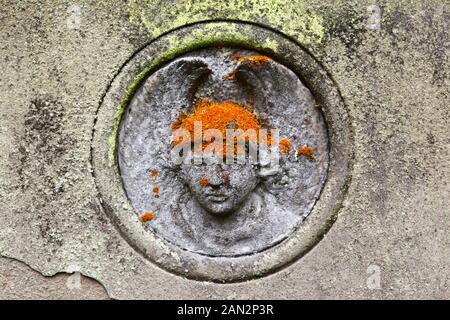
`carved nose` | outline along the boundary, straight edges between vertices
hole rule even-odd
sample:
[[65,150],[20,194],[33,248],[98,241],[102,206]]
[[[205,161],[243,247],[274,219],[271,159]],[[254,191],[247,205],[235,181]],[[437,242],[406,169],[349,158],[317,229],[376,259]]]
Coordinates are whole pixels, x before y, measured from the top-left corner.
[[217,187],[222,185],[224,182],[222,171],[222,170],[219,165],[214,165],[210,173],[209,181],[209,185],[213,187]]

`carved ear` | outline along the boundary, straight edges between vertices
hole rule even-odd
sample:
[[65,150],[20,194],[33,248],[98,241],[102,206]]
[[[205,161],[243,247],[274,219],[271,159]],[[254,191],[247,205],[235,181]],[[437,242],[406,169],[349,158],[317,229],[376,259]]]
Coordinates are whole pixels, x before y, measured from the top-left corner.
[[190,57],[177,60],[166,67],[159,70],[157,77],[152,77],[155,81],[146,81],[143,87],[143,92],[147,102],[157,95],[160,99],[159,104],[161,108],[168,107],[169,109],[177,109],[184,108],[191,104],[193,96],[198,86],[211,72],[205,60],[198,58],[188,58]]
[[255,109],[262,111],[268,111],[268,108],[272,109],[271,113],[279,111],[287,110],[287,107],[293,103],[302,103],[307,97],[304,95],[307,93],[298,90],[298,85],[299,79],[292,71],[281,65],[271,61],[257,65],[240,61],[235,70],[236,79],[249,87],[254,97]]

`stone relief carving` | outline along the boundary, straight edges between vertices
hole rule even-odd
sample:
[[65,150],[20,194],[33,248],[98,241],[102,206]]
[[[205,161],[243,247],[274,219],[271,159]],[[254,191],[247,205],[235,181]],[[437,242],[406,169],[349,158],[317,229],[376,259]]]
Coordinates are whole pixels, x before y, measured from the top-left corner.
[[[246,255],[261,251],[279,243],[293,232],[309,214],[319,196],[326,177],[328,165],[328,142],[326,126],[320,111],[311,94],[295,73],[283,65],[254,51],[228,47],[202,49],[177,58],[148,77],[132,99],[123,116],[119,135],[118,160],[124,187],[131,204],[148,231],[181,248],[196,253],[211,256],[235,256]],[[211,109],[213,105],[226,113],[227,102],[232,110],[254,118],[261,127],[279,130],[279,160],[276,164],[260,156],[253,162],[249,158],[243,163],[175,163],[171,159],[173,124],[197,116],[200,101],[213,101],[201,112],[211,112],[213,118],[216,111]]]

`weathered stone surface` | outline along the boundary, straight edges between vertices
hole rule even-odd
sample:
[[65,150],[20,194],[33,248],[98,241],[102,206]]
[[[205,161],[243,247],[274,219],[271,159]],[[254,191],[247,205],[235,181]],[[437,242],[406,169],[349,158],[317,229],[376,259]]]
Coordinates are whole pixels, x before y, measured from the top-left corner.
[[14,260],[6,258],[0,258],[0,299],[4,300],[17,299],[31,299],[35,300],[42,299],[108,299],[108,295],[100,283],[76,273],[70,275],[64,274],[60,274],[50,277],[46,277],[38,272],[33,270],[24,263]]
[[[449,298],[450,253],[449,232],[449,157],[448,6],[439,1],[380,1],[380,20],[368,8],[370,1],[328,1],[256,2],[251,6],[232,1],[226,7],[206,0],[197,5],[190,1],[172,2],[123,1],[64,3],[29,1],[6,1],[0,14],[0,63],[2,67],[1,94],[0,145],[3,151],[0,155],[0,254],[7,258],[6,268],[16,267],[17,259],[46,276],[77,270],[102,284],[112,298]],[[163,271],[141,255],[126,241],[101,207],[90,163],[92,133],[98,109],[113,78],[134,53],[154,38],[176,27],[210,19],[229,19],[247,21],[276,29],[297,41],[327,70],[341,94],[350,115],[354,151],[351,183],[334,224],[314,248],[290,266],[267,277],[227,285],[191,280]],[[1,276],[14,285],[2,298],[30,297],[23,287],[25,281],[2,271]],[[104,297],[100,290],[88,290],[83,297]],[[212,33],[209,40],[200,35],[197,41],[209,42],[221,37]],[[179,45],[176,38],[169,38],[166,47],[175,48]],[[61,291],[53,297],[74,297]],[[153,19],[146,18],[155,12],[161,13]]]

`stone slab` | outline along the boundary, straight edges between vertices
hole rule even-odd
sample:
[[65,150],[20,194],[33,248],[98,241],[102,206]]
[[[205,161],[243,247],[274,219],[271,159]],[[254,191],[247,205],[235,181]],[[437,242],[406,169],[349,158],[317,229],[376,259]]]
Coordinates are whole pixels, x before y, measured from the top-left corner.
[[[371,1],[255,1],[249,2],[231,1],[225,5],[209,1],[100,1],[19,1],[5,0],[0,15],[0,61],[2,73],[0,84],[0,144],[2,151],[0,155],[0,253],[2,257],[1,277],[14,284],[1,298],[40,297],[40,289],[27,289],[27,280],[13,275],[7,270],[20,270],[24,264],[46,277],[33,273],[37,283],[60,282],[60,273],[79,272],[99,283],[77,297],[103,298],[102,285],[110,298],[130,299],[181,298],[298,298],[428,298],[449,299],[450,163],[448,53],[448,6],[440,1],[379,1],[378,11]],[[354,139],[352,180],[336,221],[319,243],[302,258],[276,273],[259,279],[225,285],[203,281],[189,280],[162,270],[138,253],[123,237],[101,208],[90,163],[92,131],[100,103],[114,77],[136,51],[160,35],[177,27],[206,20],[224,20],[228,19],[251,22],[277,30],[298,42],[328,71],[338,88],[350,114]],[[53,298],[75,298],[65,287],[56,287]],[[172,38],[170,45],[176,48],[178,39]]]

